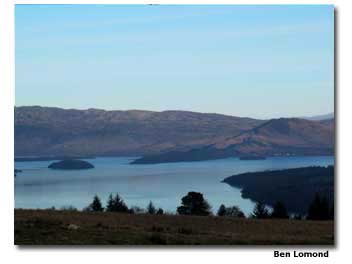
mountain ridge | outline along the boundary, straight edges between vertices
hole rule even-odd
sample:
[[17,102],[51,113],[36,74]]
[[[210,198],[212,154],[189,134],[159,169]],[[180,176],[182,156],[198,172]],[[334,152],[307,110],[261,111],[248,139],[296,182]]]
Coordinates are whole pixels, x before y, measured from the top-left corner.
[[311,120],[320,121],[330,119],[334,119],[334,113],[329,113],[325,114],[312,116],[300,117],[303,119]]
[[183,161],[196,161],[246,156],[278,156],[333,155],[334,151],[334,127],[333,122],[319,122],[296,118],[282,118],[270,120],[250,130],[245,131],[234,137],[230,137],[199,149],[193,149],[185,152],[179,151],[175,151],[142,157],[132,162],[134,164],[148,164]]
[[56,108],[52,107],[27,106],[15,108],[15,156],[52,155],[77,156],[82,155],[143,155],[147,153],[156,153],[173,149],[190,149],[194,147],[210,144],[219,138],[231,136],[256,126],[265,121],[256,119],[235,117],[225,115],[208,113],[199,113],[187,111],[168,111],[158,112],[138,110],[126,111],[107,111],[99,109],[90,109],[84,110]]
[[245,155],[313,155],[326,155],[333,152],[334,134],[334,120],[313,121],[297,118],[286,118],[263,120],[210,113],[201,113],[186,111],[169,110],[160,112],[139,110],[129,110],[125,111],[115,110],[90,109],[82,110],[35,106],[15,107],[15,156],[144,156],[134,163],[144,162],[150,163],[212,159]]

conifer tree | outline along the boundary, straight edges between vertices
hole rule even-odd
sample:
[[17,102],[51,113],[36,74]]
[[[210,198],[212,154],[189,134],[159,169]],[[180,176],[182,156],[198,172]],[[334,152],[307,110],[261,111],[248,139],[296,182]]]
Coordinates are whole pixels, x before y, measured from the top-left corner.
[[253,210],[252,215],[251,213],[252,218],[263,219],[267,218],[269,217],[269,213],[268,210],[265,205],[261,202],[257,202]]
[[150,201],[147,207],[147,211],[149,215],[150,213],[152,215],[156,213],[156,209],[152,202],[153,201]]
[[89,208],[90,206],[91,211],[97,212],[101,212],[105,209],[102,206],[102,204],[100,199],[96,194],[93,199],[93,201],[90,205]]
[[282,202],[278,201],[279,202],[276,202],[273,208],[273,210],[270,216],[273,218],[275,218],[288,219],[289,217],[287,210],[285,206]]

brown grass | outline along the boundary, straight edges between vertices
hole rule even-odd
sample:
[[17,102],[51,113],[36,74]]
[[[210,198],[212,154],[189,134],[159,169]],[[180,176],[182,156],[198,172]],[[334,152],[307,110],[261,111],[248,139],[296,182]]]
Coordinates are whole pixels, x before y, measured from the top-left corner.
[[[114,213],[96,213],[42,210],[19,210],[15,209],[15,245],[22,245],[279,245],[334,245],[334,221],[277,220],[273,219],[262,220],[248,219],[237,219],[225,217],[213,217],[166,215],[134,215]],[[68,227],[75,224],[78,229]]]

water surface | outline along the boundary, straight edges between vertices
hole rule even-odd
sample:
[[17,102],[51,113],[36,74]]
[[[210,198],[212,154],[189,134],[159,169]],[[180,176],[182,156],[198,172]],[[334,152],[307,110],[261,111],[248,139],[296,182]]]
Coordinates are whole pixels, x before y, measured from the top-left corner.
[[146,207],[150,200],[158,207],[162,207],[166,211],[175,212],[176,207],[180,205],[181,198],[189,191],[195,191],[202,192],[215,212],[222,203],[227,206],[237,205],[247,214],[253,210],[253,202],[247,199],[242,199],[240,190],[220,182],[227,177],[239,173],[272,169],[292,168],[315,165],[325,166],[334,164],[333,156],[323,156],[321,157],[274,157],[263,160],[246,161],[235,158],[207,161],[170,163],[147,165],[130,165],[129,162],[135,158],[128,157],[104,157],[86,160],[94,165],[96,169],[73,171],[52,170],[47,168],[52,161],[24,162],[15,162],[15,168],[23,170],[15,179],[15,208],[48,208],[53,206],[57,208],[70,205],[81,209],[89,204],[95,194],[99,195],[104,203],[110,193],[118,192],[129,206],[134,205],[142,207]]

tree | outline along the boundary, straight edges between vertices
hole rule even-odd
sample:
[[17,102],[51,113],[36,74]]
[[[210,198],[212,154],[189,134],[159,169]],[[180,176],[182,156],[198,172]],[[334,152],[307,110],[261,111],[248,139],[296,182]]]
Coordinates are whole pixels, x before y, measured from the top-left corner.
[[153,201],[150,201],[147,207],[147,213],[152,215],[156,213],[156,209],[152,202]]
[[91,211],[96,212],[101,212],[105,209],[102,206],[102,204],[100,199],[96,194],[93,199],[93,202],[89,205],[89,209],[90,207]]
[[178,207],[177,206],[177,210],[178,214],[185,215],[197,215],[206,216],[211,214],[210,208],[211,208],[207,201],[204,198],[202,193],[194,192],[189,192],[187,195],[182,198],[182,205]]
[[110,194],[108,198],[106,209],[106,211],[111,212],[115,211],[114,210],[114,199],[112,194]]
[[221,204],[218,210],[217,215],[220,216],[225,216],[226,214],[226,208],[224,204]]
[[329,215],[329,220],[334,220],[334,204],[332,204],[331,208],[330,206]]
[[244,218],[245,216],[245,214],[241,211],[239,207],[237,206],[226,207],[222,204],[219,208],[217,214],[219,216],[228,216],[233,217]]
[[277,218],[284,219],[288,219],[289,217],[287,210],[285,206],[282,202],[278,201],[279,202],[276,202],[273,208],[273,210],[270,216],[272,217],[270,218]]
[[127,206],[124,202],[122,198],[120,197],[118,193],[114,196],[114,198],[112,194],[110,194],[108,199],[106,211],[111,212],[125,212],[125,213],[129,211]]
[[161,208],[159,208],[156,213],[158,215],[163,215],[164,213],[163,209]]
[[316,194],[311,204],[310,205],[308,212],[307,219],[312,220],[325,220],[329,219],[329,214],[330,212],[328,202],[326,197],[320,197],[319,193],[316,193]]
[[225,215],[227,216],[240,218],[244,218],[245,216],[246,215],[242,212],[238,206],[233,206],[231,207],[227,207],[226,210]]
[[255,206],[251,215],[252,218],[263,219],[267,218],[269,217],[269,213],[265,205],[261,202],[257,202]]

